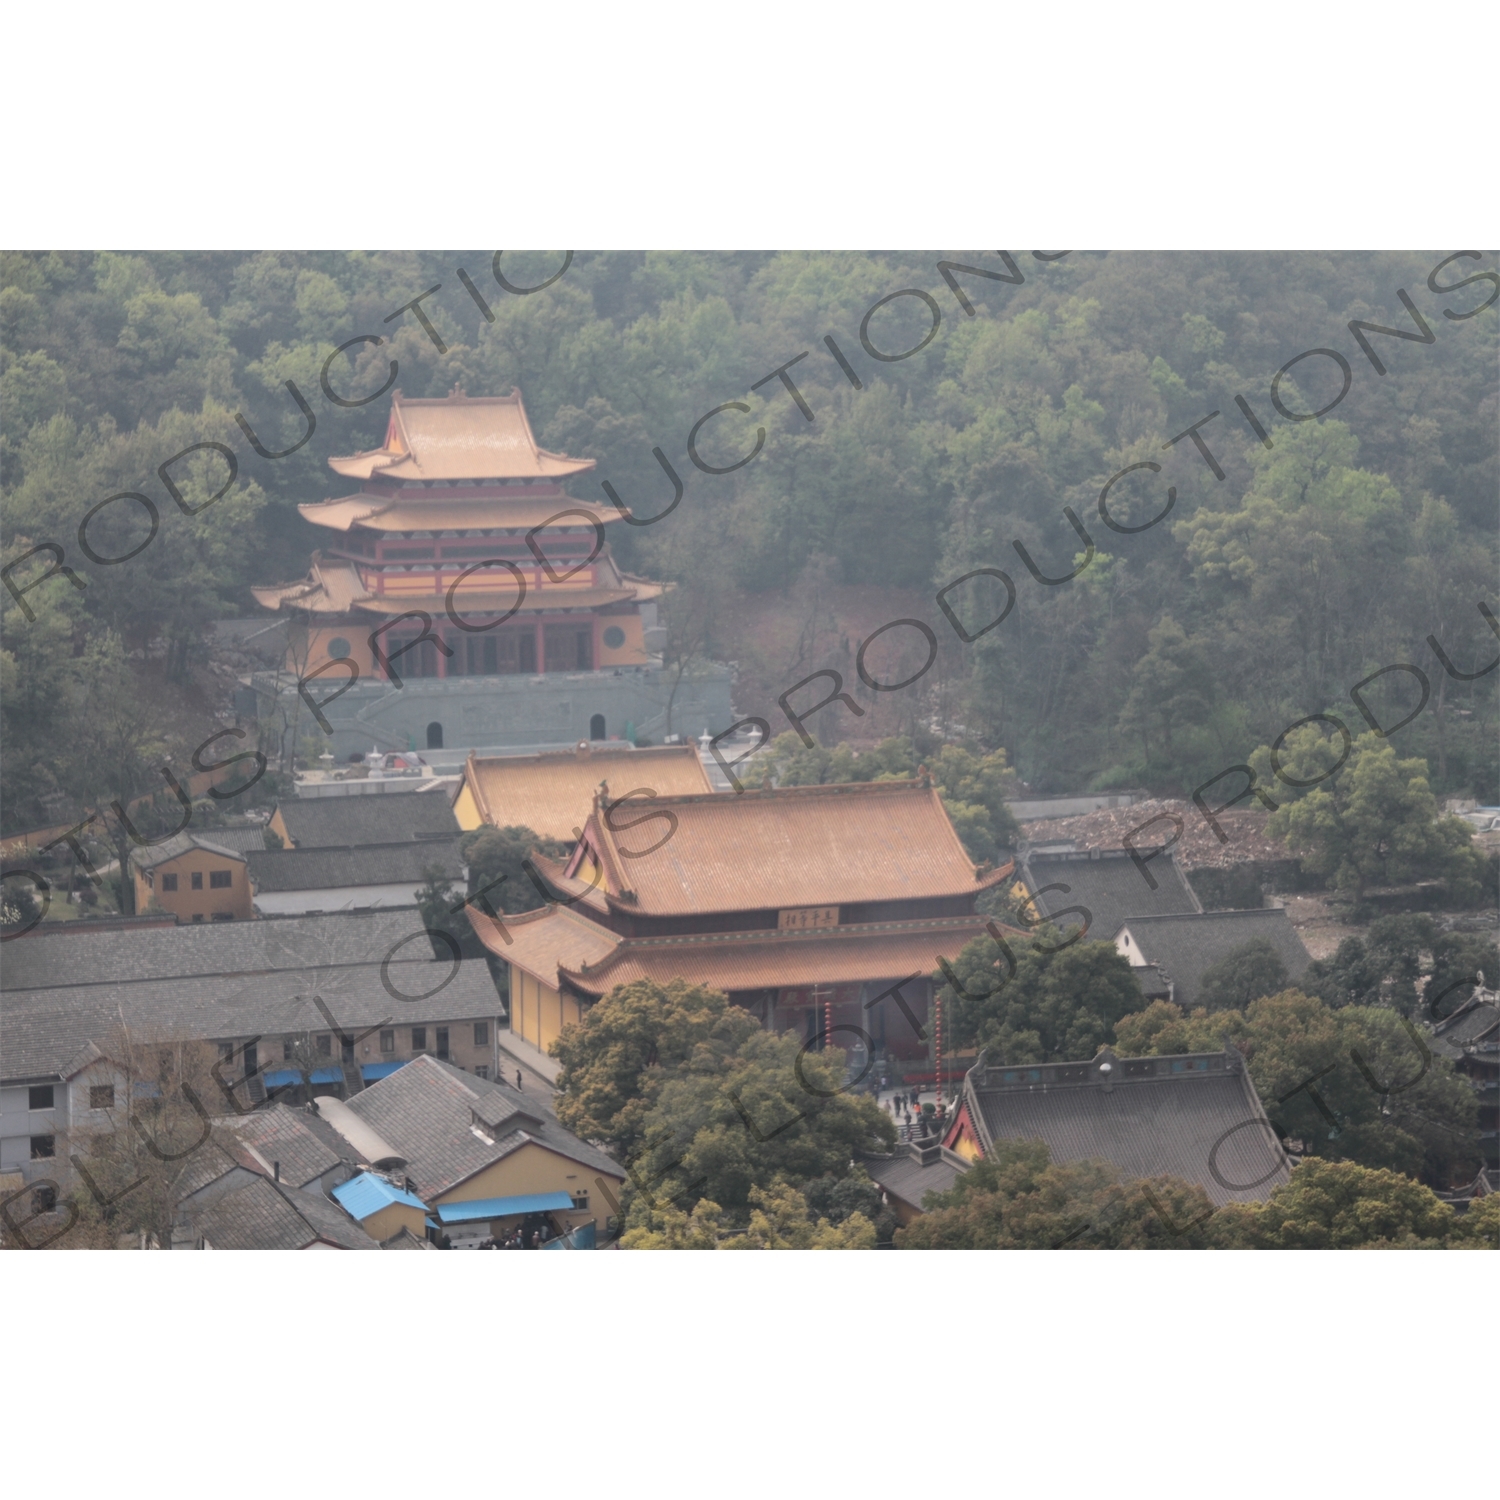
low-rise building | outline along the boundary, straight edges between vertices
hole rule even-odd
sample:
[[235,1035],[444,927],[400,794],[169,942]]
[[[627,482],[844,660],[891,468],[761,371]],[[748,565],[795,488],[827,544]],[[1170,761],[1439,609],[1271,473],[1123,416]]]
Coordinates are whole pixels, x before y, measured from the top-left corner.
[[467,877],[456,837],[338,847],[301,847],[252,853],[247,856],[255,910],[262,915],[295,915],[414,906],[430,869],[461,888]]
[[245,854],[207,835],[183,832],[150,846],[133,849],[130,859],[136,910],[144,912],[153,905],[187,923],[248,919],[253,915]]
[[971,1159],[943,1145],[939,1140],[930,1138],[912,1143],[892,1155],[862,1158],[861,1163],[870,1177],[881,1189],[895,1213],[899,1225],[905,1227],[923,1213],[928,1194],[949,1192],[972,1164]]
[[1130,915],[1112,935],[1118,952],[1143,975],[1143,992],[1151,980],[1156,991],[1164,980],[1170,999],[1187,1010],[1201,1003],[1202,978],[1207,970],[1250,941],[1260,938],[1270,943],[1284,965],[1291,985],[1300,980],[1312,960],[1283,908],[1155,916]]
[[381,1245],[335,1203],[319,1193],[289,1186],[266,1176],[252,1174],[222,1194],[187,1209],[185,1221],[196,1248],[222,1250],[377,1250]]
[[267,826],[287,848],[348,848],[352,846],[453,840],[462,830],[441,787],[426,791],[398,792],[376,797],[347,796],[288,799],[280,803]]
[[1128,916],[1198,913],[1203,910],[1171,852],[1148,858],[1153,852],[1144,846],[1138,852],[1140,863],[1126,850],[1032,850],[1022,858],[1012,893],[1034,920],[1045,919],[1062,928],[1082,928],[1088,941],[1110,941]]
[[428,1223],[428,1207],[412,1193],[385,1177],[373,1172],[363,1172],[334,1188],[331,1196],[360,1226],[370,1237],[382,1244],[397,1237],[403,1229],[418,1240],[426,1238]]
[[[565,1130],[539,1101],[505,1084],[480,1079],[426,1056],[326,1111],[327,1121],[367,1155],[374,1149],[394,1153],[373,1164],[402,1175],[405,1190],[429,1209],[451,1241],[474,1244],[545,1220],[559,1236],[591,1223],[602,1234],[618,1212],[626,1172],[614,1159]],[[394,1200],[384,1211],[393,1218]]]
[[274,1100],[301,1102],[321,1089],[350,1094],[415,1057],[435,1055],[482,1078],[498,1069],[497,1036],[505,1014],[486,963],[444,952],[440,958],[414,912],[387,911],[335,916],[275,917],[255,922],[86,931],[83,924],[45,924],[7,946],[0,981],[0,1027],[5,1040],[0,1072],[0,1166],[33,1177],[67,1176],[62,1140],[69,1132],[105,1128],[123,1101],[124,1078],[99,1045],[126,1029],[138,1043],[206,1042],[217,1048],[216,1097],[205,1106],[232,1114]]

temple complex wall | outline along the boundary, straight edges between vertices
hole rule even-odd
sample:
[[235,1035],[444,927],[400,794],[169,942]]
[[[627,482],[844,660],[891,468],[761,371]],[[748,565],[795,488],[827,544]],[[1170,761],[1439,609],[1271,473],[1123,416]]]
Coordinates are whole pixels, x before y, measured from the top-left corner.
[[[460,766],[467,750],[549,745],[625,736],[627,725],[659,744],[667,733],[666,706],[673,689],[672,673],[651,667],[533,675],[432,678],[404,675],[401,689],[367,672],[344,692],[345,674],[335,669],[306,684],[307,696],[319,704],[333,731],[327,747],[341,761],[354,751],[416,749],[431,761],[434,748],[449,752],[444,759]],[[713,734],[733,724],[728,668],[713,666],[684,677],[673,702],[671,731],[695,738],[706,728]],[[259,673],[253,678],[263,724],[277,721],[271,705],[277,694],[289,708],[297,695],[297,677],[287,674]],[[304,702],[300,718],[302,734],[317,733],[316,725]],[[441,745],[433,745],[432,726],[440,727]],[[417,653],[411,652],[397,661],[398,670]]]

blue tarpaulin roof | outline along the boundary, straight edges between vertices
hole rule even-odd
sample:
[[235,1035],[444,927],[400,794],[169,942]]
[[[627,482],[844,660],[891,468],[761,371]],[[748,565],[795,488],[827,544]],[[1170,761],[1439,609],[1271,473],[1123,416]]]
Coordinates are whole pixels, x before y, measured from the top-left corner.
[[498,1198],[465,1201],[439,1205],[435,1211],[443,1224],[471,1222],[524,1214],[570,1209],[574,1206],[570,1193],[554,1192]]
[[314,1070],[310,1075],[310,1082],[314,1084],[325,1083],[344,1083],[344,1077],[342,1069],[338,1067],[329,1067]]
[[291,1086],[301,1085],[302,1075],[300,1071],[289,1069],[279,1069],[263,1073],[263,1081],[268,1087]]
[[362,1076],[365,1081],[373,1081],[385,1078],[406,1064],[404,1060],[362,1065]]
[[370,1173],[362,1173],[333,1189],[332,1195],[339,1204],[356,1219],[361,1221],[392,1204],[401,1203],[427,1213],[427,1206],[417,1197]]

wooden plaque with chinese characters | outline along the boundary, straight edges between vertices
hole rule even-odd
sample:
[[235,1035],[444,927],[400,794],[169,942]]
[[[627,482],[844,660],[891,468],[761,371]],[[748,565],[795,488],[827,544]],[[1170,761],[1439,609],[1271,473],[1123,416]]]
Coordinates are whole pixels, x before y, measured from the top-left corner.
[[839,926],[839,908],[835,906],[783,909],[778,912],[778,929],[799,929],[833,927]]

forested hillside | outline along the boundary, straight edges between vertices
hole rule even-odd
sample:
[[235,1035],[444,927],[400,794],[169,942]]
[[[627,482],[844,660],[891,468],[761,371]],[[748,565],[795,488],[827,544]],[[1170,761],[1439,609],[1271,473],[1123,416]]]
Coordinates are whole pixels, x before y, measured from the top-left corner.
[[[659,524],[611,528],[625,566],[674,583],[672,652],[737,662],[736,708],[786,730],[774,696],[823,666],[853,682],[872,589],[899,601],[874,621],[921,613],[941,632],[942,669],[861,719],[834,707],[810,722],[827,739],[930,730],[1000,749],[1036,790],[1127,784],[1187,791],[1309,714],[1332,713],[1365,730],[1349,689],[1387,665],[1412,664],[1430,679],[1431,701],[1393,740],[1401,755],[1427,758],[1435,791],[1500,800],[1494,754],[1498,671],[1467,681],[1446,672],[1427,640],[1436,635],[1457,672],[1477,672],[1500,650],[1479,604],[1495,608],[1497,315],[1494,257],[1412,254],[783,253],[513,253],[7,254],[4,263],[0,436],[5,563],[4,638],[5,828],[50,822],[91,801],[98,753],[85,720],[122,696],[164,703],[188,681],[212,619],[256,613],[246,586],[300,576],[316,540],[294,505],[345,491],[325,459],[381,442],[387,382],[411,396],[522,391],[540,442],[600,462],[572,491],[599,500],[602,481],[642,519],[665,510],[680,475],[685,497]],[[1418,704],[1417,677],[1398,671],[1362,690],[1369,710],[1388,726]],[[935,604],[937,590],[980,567],[1009,574],[1017,602],[1001,626],[978,632],[1005,604],[1004,586],[985,574],[945,598],[976,641],[962,643]],[[157,727],[139,759],[143,784],[176,732]],[[854,590],[861,620],[826,613]]]

